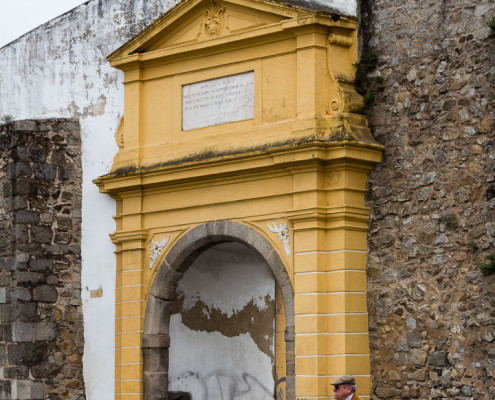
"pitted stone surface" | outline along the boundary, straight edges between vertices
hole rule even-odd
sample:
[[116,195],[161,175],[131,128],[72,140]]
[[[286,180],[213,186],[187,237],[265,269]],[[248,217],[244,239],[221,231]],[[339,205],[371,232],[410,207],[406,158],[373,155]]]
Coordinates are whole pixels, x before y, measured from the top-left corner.
[[479,268],[495,250],[492,225],[495,221],[495,202],[492,195],[495,177],[495,35],[485,22],[495,17],[495,2],[488,0],[463,1],[363,0],[364,54],[371,50],[377,55],[377,67],[373,74],[383,76],[383,81],[374,104],[367,110],[371,128],[377,141],[385,146],[384,161],[370,174],[368,200],[371,211],[368,239],[368,297],[371,355],[372,399],[493,399],[495,394],[493,343],[484,341],[495,332],[495,276],[482,276]]
[[3,373],[0,379],[0,399],[40,399],[51,400],[72,399],[77,400],[85,398],[82,372],[83,332],[80,286],[80,257],[81,189],[79,124],[72,120],[56,120],[34,121],[16,121],[12,124],[0,126],[0,186],[2,190],[0,198],[0,228],[3,233],[3,240],[0,244],[0,366]]

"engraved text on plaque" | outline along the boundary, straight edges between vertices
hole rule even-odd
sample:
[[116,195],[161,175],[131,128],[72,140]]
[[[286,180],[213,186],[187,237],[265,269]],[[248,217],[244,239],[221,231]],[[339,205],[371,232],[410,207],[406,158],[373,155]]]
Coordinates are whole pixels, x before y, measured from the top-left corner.
[[187,130],[226,123],[250,119],[254,118],[254,71],[248,72],[190,84],[182,86],[182,129]]

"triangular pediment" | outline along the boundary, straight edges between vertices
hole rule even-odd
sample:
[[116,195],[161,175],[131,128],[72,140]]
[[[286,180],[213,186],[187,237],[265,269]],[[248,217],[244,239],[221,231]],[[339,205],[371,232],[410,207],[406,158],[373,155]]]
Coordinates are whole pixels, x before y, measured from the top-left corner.
[[147,28],[108,57],[110,62],[137,53],[149,53],[157,50],[210,41],[220,38],[237,35],[241,35],[246,32],[279,24],[283,21],[321,13],[330,14],[335,12],[331,9],[323,7],[315,9],[313,5],[296,0],[287,0],[283,2],[279,2],[268,0],[184,0],[177,5],[153,23]]
[[177,45],[210,40],[218,37],[222,37],[259,27],[280,22],[283,18],[272,14],[259,12],[255,13],[249,8],[236,5],[232,3],[204,1],[192,10],[187,17],[178,21],[156,38],[148,45],[146,50],[151,51],[172,46]]

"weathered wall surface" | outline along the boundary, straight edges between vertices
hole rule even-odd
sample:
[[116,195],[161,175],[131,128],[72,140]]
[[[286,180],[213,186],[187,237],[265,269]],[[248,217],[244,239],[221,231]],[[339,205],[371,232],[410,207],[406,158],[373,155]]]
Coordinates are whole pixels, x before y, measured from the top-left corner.
[[[92,180],[108,172],[117,149],[114,136],[123,108],[123,77],[119,71],[110,68],[105,57],[115,50],[172,7],[177,0],[91,0],[23,36],[0,50],[0,116],[11,115],[17,119],[53,117],[76,118],[80,121],[83,155],[82,161],[83,177],[82,189],[83,193],[82,251],[83,255],[82,282],[82,294],[85,325],[84,370],[88,399],[108,399],[114,396],[114,333],[115,265],[114,248],[107,235],[115,230],[112,218],[115,208],[113,201],[99,193]],[[324,3],[352,15],[356,14],[356,0],[325,0]],[[91,292],[98,295],[90,297]]]
[[204,252],[186,272],[177,287],[177,297],[170,323],[170,337],[169,390],[192,393],[192,399],[212,400],[217,399],[273,399],[275,383],[273,374],[274,360],[275,280],[269,268],[261,257],[241,244],[230,243],[216,246]]
[[[34,30],[0,50],[0,116],[10,114],[16,119],[58,117],[77,118],[80,122],[83,154],[82,163],[83,174],[82,247],[83,258],[82,277],[82,291],[85,331],[84,372],[88,399],[112,399],[114,391],[115,259],[113,252],[114,248],[108,236],[115,228],[112,218],[115,208],[113,201],[100,193],[91,180],[108,172],[117,149],[114,136],[123,107],[122,101],[123,95],[122,76],[119,71],[110,68],[105,57],[124,43],[172,6],[173,1],[144,0],[92,0]],[[93,290],[96,297],[89,296]]]
[[385,147],[384,160],[370,176],[369,204],[372,208],[369,237],[369,318],[371,334],[373,397],[379,399],[404,398],[495,399],[495,327],[495,276],[482,276],[479,268],[495,250],[495,100],[495,36],[485,23],[495,16],[495,3],[489,0],[461,1],[374,0],[363,3],[366,48],[363,52],[374,51],[378,59],[376,74],[383,76],[383,83],[376,85],[377,96],[368,113],[374,135]]
[[28,120],[0,126],[0,224],[2,235],[0,242],[0,313],[1,323],[0,346],[0,399],[85,399],[82,371],[82,356],[84,343],[81,292],[81,151],[79,125],[76,120]]

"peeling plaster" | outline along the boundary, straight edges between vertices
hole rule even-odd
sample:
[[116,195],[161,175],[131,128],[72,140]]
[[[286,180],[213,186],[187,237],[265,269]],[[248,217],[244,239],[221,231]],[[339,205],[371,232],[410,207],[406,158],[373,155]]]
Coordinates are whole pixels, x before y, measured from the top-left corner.
[[105,57],[173,6],[174,1],[142,0],[92,0],[50,21],[0,49],[0,115],[13,115],[15,119],[62,117],[79,118],[81,127],[83,180],[82,225],[82,287],[102,288],[103,297],[91,297],[89,291],[82,291],[85,337],[85,347],[83,361],[87,400],[114,399],[115,293],[115,264],[114,247],[107,234],[116,230],[113,218],[115,205],[112,199],[99,193],[92,180],[109,172],[117,148],[114,135],[123,111],[123,74],[109,66]]
[[[115,230],[113,218],[115,207],[113,200],[99,193],[92,180],[109,172],[117,147],[114,136],[123,112],[123,73],[109,67],[106,56],[115,50],[172,7],[178,0],[91,0],[33,30],[6,46],[0,48],[0,116],[8,114],[17,119],[60,117],[80,119],[82,143],[83,192],[82,213],[82,287],[102,288],[106,296],[99,298],[91,298],[88,290],[82,293],[85,330],[84,375],[86,390],[86,398],[90,400],[114,398],[114,335],[115,263],[114,248],[107,234]],[[325,4],[356,16],[356,2],[352,0],[320,0]],[[259,308],[265,301],[265,296],[256,296],[255,302]],[[243,304],[248,304],[250,300],[244,297]],[[243,306],[237,304],[230,312]]]
[[[249,334],[243,334],[232,338],[226,337],[218,332],[200,332],[189,329],[182,323],[180,313],[171,317],[170,326],[172,335],[171,344],[174,337],[180,337],[185,345],[180,347],[171,346],[170,351],[169,391],[180,391],[192,393],[192,399],[205,400],[274,400],[274,382],[270,358],[258,350],[256,345]],[[256,353],[258,357],[245,357]],[[212,353],[207,350],[214,350],[214,357],[210,357]]]
[[241,310],[228,317],[218,309],[209,307],[199,300],[195,303],[194,307],[187,309],[183,308],[184,295],[177,300],[172,314],[181,313],[182,324],[193,330],[199,331],[212,332],[216,331],[227,337],[233,337],[248,333],[252,338],[259,349],[273,360],[273,331],[267,332],[261,328],[273,326],[275,302],[266,295],[266,304],[261,310],[251,301]]
[[268,266],[258,254],[239,243],[226,243],[212,247],[199,256],[186,272],[177,287],[177,298],[174,304],[170,324],[170,342],[169,391],[183,391],[192,393],[192,399],[274,399],[274,334],[275,312],[275,280]]
[[[193,263],[182,280],[178,283],[177,292],[185,295],[184,306],[185,311],[192,308],[199,299],[210,308],[215,308],[226,314],[229,318],[243,309],[248,303],[252,302],[262,311],[266,306],[266,296],[274,302],[274,278],[269,268],[261,257],[241,244],[233,243],[228,243],[215,246],[207,251]],[[210,279],[212,274],[218,277],[222,277],[222,280]],[[225,282],[230,282],[226,286]]]

